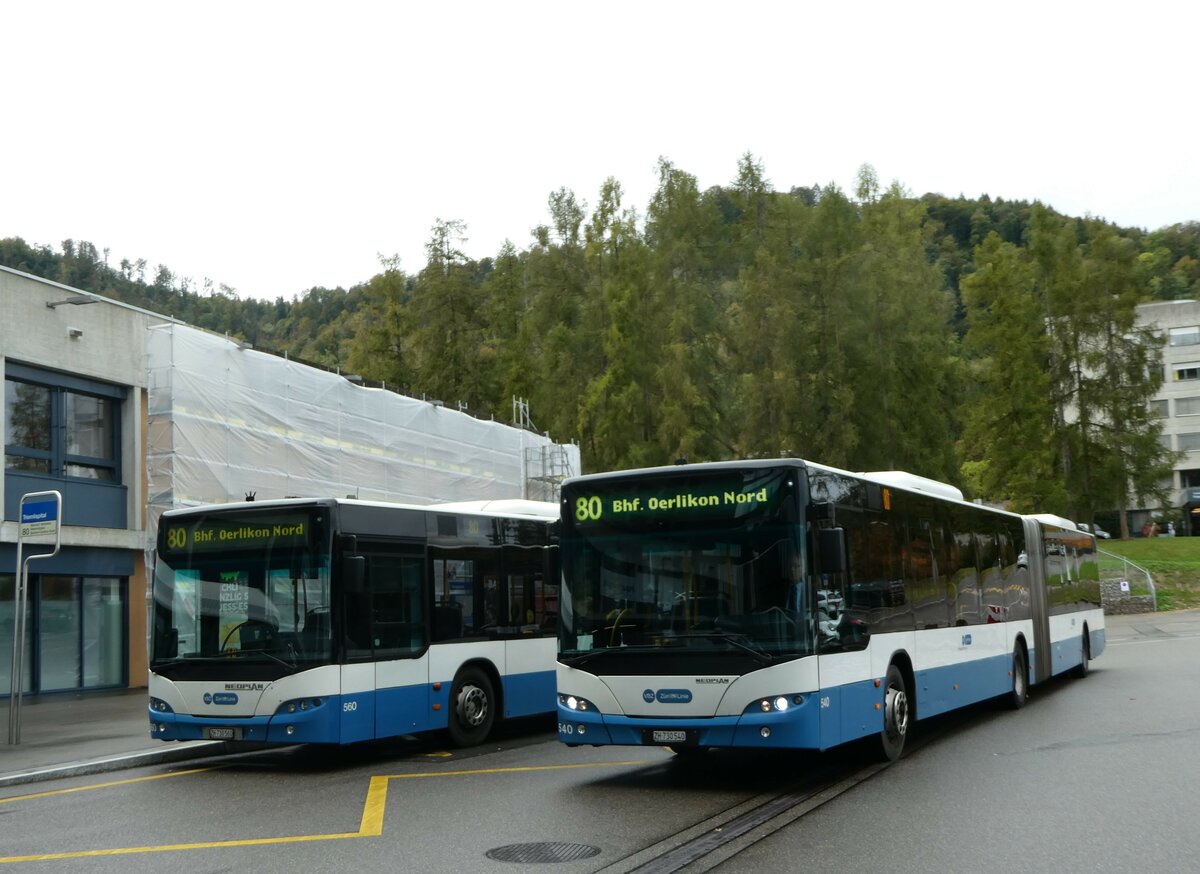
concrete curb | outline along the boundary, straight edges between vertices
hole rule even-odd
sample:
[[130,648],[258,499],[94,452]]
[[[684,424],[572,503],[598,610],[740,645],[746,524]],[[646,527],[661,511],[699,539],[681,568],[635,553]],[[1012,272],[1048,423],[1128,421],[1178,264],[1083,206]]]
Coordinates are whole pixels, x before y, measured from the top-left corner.
[[174,762],[220,755],[231,751],[224,741],[195,741],[185,745],[165,746],[161,750],[153,749],[91,759],[0,775],[0,787],[12,786],[127,769],[149,765]]

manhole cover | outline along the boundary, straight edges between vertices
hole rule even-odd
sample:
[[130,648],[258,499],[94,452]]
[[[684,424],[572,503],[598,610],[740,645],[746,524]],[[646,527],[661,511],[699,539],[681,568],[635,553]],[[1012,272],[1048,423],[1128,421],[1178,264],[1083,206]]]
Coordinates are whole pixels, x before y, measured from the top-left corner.
[[486,852],[486,856],[497,861],[521,863],[553,863],[573,861],[592,857],[600,853],[600,849],[589,845],[558,842],[539,842],[508,845],[492,849]]

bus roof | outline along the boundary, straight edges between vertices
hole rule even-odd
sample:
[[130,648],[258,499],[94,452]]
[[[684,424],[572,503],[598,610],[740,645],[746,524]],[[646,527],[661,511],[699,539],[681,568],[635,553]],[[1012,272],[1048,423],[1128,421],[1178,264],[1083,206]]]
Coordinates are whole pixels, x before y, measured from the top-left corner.
[[946,483],[899,470],[865,472],[858,475],[879,483],[897,488],[926,493],[961,502],[965,501],[964,495],[958,488]]
[[558,519],[560,513],[558,503],[516,499],[504,499],[424,504],[377,501],[349,498],[288,497],[278,499],[213,503],[172,509],[165,512],[164,517],[200,512],[241,509],[247,510],[316,505],[349,504],[451,513],[473,513],[485,515],[530,518],[545,521]]
[[492,500],[441,503],[426,505],[421,508],[441,512],[466,513],[476,513],[496,516],[519,517],[529,517],[541,520],[555,520],[559,518],[560,512],[558,503],[545,502],[522,499],[498,499]]

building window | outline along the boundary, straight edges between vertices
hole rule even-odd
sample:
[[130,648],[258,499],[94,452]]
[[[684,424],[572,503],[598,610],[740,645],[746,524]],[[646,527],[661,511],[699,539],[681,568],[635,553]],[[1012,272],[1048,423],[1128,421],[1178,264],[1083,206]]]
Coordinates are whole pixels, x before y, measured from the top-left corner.
[[78,478],[120,483],[118,415],[121,389],[84,380],[64,378],[56,380],[54,374],[44,373],[44,381],[37,380],[37,371],[18,365],[11,365],[5,383],[5,468],[11,470],[38,473],[61,478]]
[[1195,451],[1200,450],[1200,433],[1187,433],[1178,435],[1178,449],[1181,451]]
[[[1169,400],[1165,399],[1151,400],[1150,407],[1151,413],[1158,418],[1169,418]],[[1178,413],[1178,405],[1179,401],[1177,399],[1177,415],[1185,415],[1182,413]],[[1197,408],[1197,414],[1200,414],[1200,408]],[[1200,398],[1190,400],[1200,401]]]
[[1169,329],[1169,346],[1181,346],[1196,345],[1200,344],[1200,326],[1188,326],[1190,327],[1172,328]]
[[1160,434],[1159,439],[1160,445],[1169,452],[1173,451],[1171,435],[1169,434]]
[[1185,416],[1200,415],[1200,397],[1189,397],[1175,399],[1175,412],[1176,416]]
[[[128,584],[126,578],[30,574],[29,597],[26,613],[22,687],[26,693],[119,687],[127,683],[127,628]],[[0,574],[0,673],[10,678],[13,644],[13,611],[15,574]],[[6,685],[0,695],[8,695]]]
[[1173,377],[1174,381],[1183,381],[1200,379],[1200,363],[1186,363],[1173,366]]

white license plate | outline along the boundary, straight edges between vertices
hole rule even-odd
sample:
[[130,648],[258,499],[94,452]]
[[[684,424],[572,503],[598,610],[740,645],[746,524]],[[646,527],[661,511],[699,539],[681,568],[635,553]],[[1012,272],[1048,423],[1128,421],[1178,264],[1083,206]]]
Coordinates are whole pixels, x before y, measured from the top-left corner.
[[240,733],[238,729],[230,727],[209,727],[205,729],[205,738],[216,740],[237,740]]
[[655,743],[682,743],[687,741],[687,731],[671,730],[654,730],[652,733],[652,738]]

